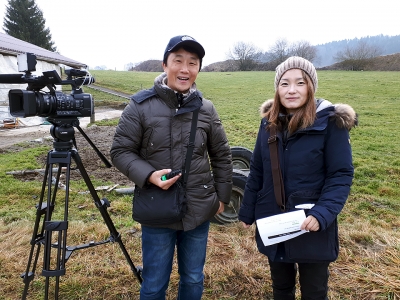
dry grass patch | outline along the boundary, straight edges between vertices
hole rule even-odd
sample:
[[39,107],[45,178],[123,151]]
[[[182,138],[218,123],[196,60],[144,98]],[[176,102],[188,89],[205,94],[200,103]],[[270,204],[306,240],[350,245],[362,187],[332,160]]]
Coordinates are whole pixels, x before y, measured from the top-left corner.
[[[386,228],[372,226],[360,218],[351,223],[341,224],[340,231],[341,249],[339,259],[330,266],[331,275],[329,295],[330,299],[399,299],[400,291],[399,269],[400,261],[400,232],[394,232]],[[212,224],[208,244],[208,253],[205,271],[205,282],[204,299],[272,299],[270,278],[267,258],[259,253],[256,247],[254,237],[254,226],[246,231],[239,223],[226,226]],[[140,287],[118,245],[119,244],[107,244],[74,252],[68,262],[66,275],[61,277],[60,292],[60,299],[137,299]],[[19,299],[23,289],[23,283],[19,275],[25,271],[30,246],[29,242],[32,232],[32,223],[27,220],[1,226],[0,235],[0,267],[2,271],[0,278],[0,299]],[[98,241],[108,237],[108,230],[103,223],[86,223],[75,221],[70,223],[68,234],[68,245],[78,245],[93,240]],[[135,265],[141,265],[140,226],[134,226],[129,230],[120,231],[124,243]],[[41,252],[35,278],[30,286],[29,299],[42,299],[44,290],[44,277],[40,276],[43,252]],[[168,292],[167,300],[175,299],[179,277],[175,262]],[[368,243],[364,242],[364,235],[368,235]]]

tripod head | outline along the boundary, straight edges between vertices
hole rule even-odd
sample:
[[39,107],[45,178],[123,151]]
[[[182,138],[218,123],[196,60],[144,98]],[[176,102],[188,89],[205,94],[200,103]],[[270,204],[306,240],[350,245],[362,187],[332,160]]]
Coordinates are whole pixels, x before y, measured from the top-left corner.
[[90,139],[79,125],[80,123],[78,118],[64,117],[55,117],[57,118],[48,117],[47,121],[51,123],[50,134],[54,138],[53,145],[54,149],[58,151],[70,151],[73,147],[77,148],[76,144],[74,127],[77,128],[82,135],[95,151],[96,153],[106,166],[106,167],[110,168],[112,165],[107,159],[98,149]]

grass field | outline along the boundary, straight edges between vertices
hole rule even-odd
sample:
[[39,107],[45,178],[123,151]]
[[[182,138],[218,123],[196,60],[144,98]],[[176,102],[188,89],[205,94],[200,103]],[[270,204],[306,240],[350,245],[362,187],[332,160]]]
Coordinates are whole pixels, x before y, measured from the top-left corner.
[[[339,230],[341,247],[339,259],[331,265],[330,299],[400,299],[400,133],[398,129],[400,121],[400,72],[366,72],[318,71],[319,85],[317,96],[335,103],[347,103],[355,109],[359,117],[359,126],[351,131],[351,140],[355,170],[355,175],[350,197],[339,219]],[[39,193],[42,185],[36,181],[21,181],[4,173],[11,170],[32,169],[39,168],[35,158],[45,154],[49,149],[45,147],[35,147],[16,153],[0,153],[0,299],[19,299],[24,285],[18,275],[24,271],[29,251],[29,244],[35,213],[33,196]],[[220,226],[213,224],[210,234],[207,263],[204,299],[272,299],[267,261],[255,248],[252,230],[243,230],[237,223],[230,226]],[[204,97],[213,101],[219,113],[227,133],[231,146],[244,146],[252,150],[260,121],[258,109],[262,102],[273,97],[273,72],[229,72],[223,73],[200,73],[196,82]],[[128,268],[118,245],[113,244],[76,253],[67,266],[67,275],[61,278],[61,299],[138,299],[137,294],[139,287]],[[140,265],[140,245],[139,226],[131,220],[130,197],[111,194],[108,197],[112,204],[111,215],[136,263]],[[97,84],[126,93],[133,93],[152,86],[156,73],[101,71],[92,71]],[[75,204],[71,211],[69,236],[73,244],[106,238],[108,233],[97,213],[76,209]],[[126,101],[85,87],[85,92],[93,94],[97,105],[118,105]],[[44,277],[38,276],[31,284],[30,299],[41,299],[44,285]],[[177,276],[176,269],[171,278],[171,285],[168,299],[173,299],[176,290]],[[85,195],[73,194],[73,201],[80,203],[90,202]],[[108,185],[100,178],[93,178],[96,185]],[[77,182],[78,188],[83,186],[84,182]]]

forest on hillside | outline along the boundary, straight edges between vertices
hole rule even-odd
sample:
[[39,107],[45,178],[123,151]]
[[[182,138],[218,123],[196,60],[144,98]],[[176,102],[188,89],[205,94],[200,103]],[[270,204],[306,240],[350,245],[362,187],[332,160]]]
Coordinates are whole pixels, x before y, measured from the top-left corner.
[[364,41],[371,46],[378,46],[381,50],[381,56],[385,56],[391,54],[400,53],[400,35],[393,36],[381,35],[371,36],[365,37],[358,39],[358,38],[347,40],[335,41],[315,46],[317,50],[317,59],[313,62],[316,67],[322,67],[329,66],[337,62],[335,60],[335,55],[347,47],[351,48],[356,46],[360,41]]

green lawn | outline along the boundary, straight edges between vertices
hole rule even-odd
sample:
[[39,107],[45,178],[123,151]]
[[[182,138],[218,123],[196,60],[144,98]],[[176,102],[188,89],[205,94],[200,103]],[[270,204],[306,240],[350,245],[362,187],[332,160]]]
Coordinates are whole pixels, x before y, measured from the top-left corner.
[[[345,103],[351,105],[358,114],[359,126],[350,131],[355,171],[355,175],[350,197],[340,217],[340,237],[342,248],[339,260],[332,265],[330,299],[400,299],[399,269],[400,257],[400,133],[398,129],[400,121],[400,72],[370,72],[318,71],[319,85],[317,96],[335,103]],[[34,206],[42,185],[37,181],[23,181],[6,174],[7,171],[39,168],[35,158],[48,152],[48,147],[26,148],[18,153],[0,152],[0,290],[0,299],[16,299],[20,297],[22,282],[15,270],[23,270],[27,258],[32,224],[36,212]],[[266,261],[254,248],[252,233],[245,233],[237,227],[223,227],[213,226],[210,233],[209,254],[206,270],[206,283],[204,299],[256,299],[270,295]],[[211,73],[201,72],[196,82],[204,97],[213,101],[225,127],[231,146],[242,146],[253,149],[260,120],[258,109],[261,104],[274,96],[274,72],[241,72]],[[112,249],[91,251],[89,256],[80,253],[70,266],[73,275],[62,288],[67,299],[101,299],[106,296],[110,299],[136,299],[138,286],[134,284],[118,248],[115,244]],[[150,88],[158,73],[103,71],[91,71],[99,85],[122,92],[132,94],[142,89]],[[96,228],[103,221],[95,214],[80,208],[91,205],[87,196],[73,193],[74,204],[71,208],[71,231],[75,239],[107,236],[107,232]],[[109,199],[112,203],[112,217],[117,227],[125,233],[139,227],[130,218],[131,197],[110,194]],[[93,94],[97,106],[106,105],[119,106],[127,100],[85,88],[84,92]],[[140,239],[124,234],[128,247],[135,255],[140,255]],[[32,295],[40,294],[43,288],[40,278],[34,282]],[[176,287],[177,278],[175,274],[171,280],[171,300]],[[109,184],[100,178],[92,178],[97,185]],[[228,254],[222,260],[218,253],[222,247]],[[79,181],[73,184],[82,188],[85,182]],[[254,265],[245,259],[260,259]],[[118,120],[107,121],[107,125],[116,125]],[[98,268],[85,270],[93,264]],[[245,258],[241,255],[242,251],[248,251]],[[90,228],[86,233],[83,227]]]

